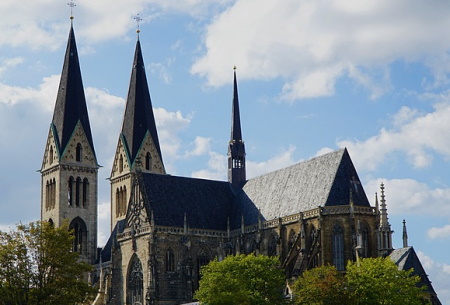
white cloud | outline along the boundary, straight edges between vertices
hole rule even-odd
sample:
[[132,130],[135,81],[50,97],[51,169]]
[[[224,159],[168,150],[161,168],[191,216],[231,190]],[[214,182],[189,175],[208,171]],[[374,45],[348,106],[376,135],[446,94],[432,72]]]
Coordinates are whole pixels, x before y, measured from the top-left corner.
[[445,238],[450,237],[450,225],[447,225],[443,227],[434,227],[428,230],[427,235],[432,239],[441,238]]
[[191,150],[186,152],[184,156],[186,158],[194,156],[199,156],[204,155],[209,153],[211,149],[211,145],[210,144],[211,140],[212,139],[203,137],[197,136],[194,141],[193,146],[194,144],[194,148]]
[[393,129],[382,128],[378,134],[369,138],[364,141],[352,140],[338,141],[338,147],[347,147],[352,153],[354,162],[359,170],[374,170],[382,163],[386,160],[387,156],[395,152],[400,152],[405,154],[409,162],[416,168],[421,168],[429,166],[433,160],[433,153],[438,153],[446,158],[450,158],[450,138],[446,137],[442,137],[450,128],[450,103],[447,92],[442,98],[442,102],[435,104],[432,112],[421,114],[416,110],[405,106],[402,107],[397,114],[393,116]]
[[450,41],[441,38],[447,35],[446,30],[450,25],[450,20],[446,17],[450,12],[450,3],[442,2],[433,6],[418,0],[409,1],[403,0],[394,2],[386,0],[374,1],[339,0],[328,2],[301,0],[281,0],[276,2],[268,0],[238,0],[228,9],[212,20],[205,33],[205,48],[202,55],[194,64],[191,71],[205,77],[209,85],[218,86],[230,82],[228,71],[233,64],[238,65],[240,78],[263,79],[280,78],[286,80],[282,92],[284,98],[291,100],[306,97],[330,95],[334,92],[336,81],[342,76],[348,76],[371,91],[371,97],[375,98],[390,90],[389,64],[399,60],[407,62],[415,61],[422,62],[433,70],[439,83],[444,83],[450,68],[446,60]]
[[[370,180],[365,183],[364,187],[369,198],[377,192],[380,200],[380,184],[383,182],[385,186],[386,204],[387,203],[389,214],[396,215],[404,215],[408,214],[450,217],[450,188],[432,188],[426,184],[412,179],[384,179],[380,178],[378,179]],[[373,204],[375,203],[371,200]]]
[[450,265],[434,261],[433,258],[427,255],[423,251],[418,251],[417,254],[425,270],[429,276],[429,278],[432,282],[433,287],[437,294],[442,304],[450,304],[450,288],[448,284],[450,280]]

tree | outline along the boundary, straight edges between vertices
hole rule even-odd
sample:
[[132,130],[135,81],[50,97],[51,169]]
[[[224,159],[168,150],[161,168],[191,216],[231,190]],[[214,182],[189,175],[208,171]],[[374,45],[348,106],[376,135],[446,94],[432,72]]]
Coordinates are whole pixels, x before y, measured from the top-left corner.
[[304,272],[300,278],[292,284],[292,292],[295,297],[293,301],[295,304],[322,305],[341,305],[348,304],[349,296],[346,287],[345,278],[343,274],[337,271],[337,269],[333,266],[321,266]]
[[62,226],[56,228],[46,222],[33,222],[27,225],[18,225],[16,231],[0,232],[0,304],[17,305],[38,305],[81,304],[92,299],[96,290],[85,281],[86,274],[93,268],[88,264],[79,258],[79,253],[71,252],[73,239],[73,234],[69,230],[68,223],[64,222]]
[[425,287],[419,287],[420,277],[412,275],[414,271],[411,269],[407,271],[399,270],[397,265],[389,258],[377,257],[379,258],[368,258],[360,260],[360,262],[349,262],[347,266],[347,273],[346,275],[348,288],[354,300],[354,304],[365,305],[381,305],[385,304],[394,305],[400,305],[405,304],[414,305],[427,304]]
[[214,305],[273,305],[282,304],[283,295],[282,291],[285,280],[283,272],[279,267],[279,260],[275,257],[270,257],[262,255],[238,255],[234,256],[227,256],[224,260],[219,262],[217,259],[202,267],[200,285],[198,290],[195,294],[195,298],[199,300],[201,304]]

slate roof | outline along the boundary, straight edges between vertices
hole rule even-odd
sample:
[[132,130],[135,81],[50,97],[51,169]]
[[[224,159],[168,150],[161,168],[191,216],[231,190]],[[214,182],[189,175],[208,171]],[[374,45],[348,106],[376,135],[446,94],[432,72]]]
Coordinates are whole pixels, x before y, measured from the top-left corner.
[[354,204],[358,206],[370,206],[369,202],[357,174],[356,170],[346,149],[341,149],[270,173],[248,180],[238,195],[238,200],[241,204],[236,207],[235,213],[250,217],[255,221],[255,209],[251,207],[253,205],[262,212],[262,218],[268,220],[290,215],[309,210],[322,206],[348,205],[350,201],[350,189],[352,189]]
[[138,39],[136,46],[130,82],[122,128],[122,134],[126,142],[125,144],[129,159],[132,165],[147,133],[149,131],[162,162],[162,156],[152,106],[149,89],[146,76],[140,41]]
[[64,151],[71,137],[78,122],[80,121],[95,157],[95,153],[90,125],[81,73],[74,31],[71,25],[60,82],[52,122],[52,128],[56,134],[58,149],[60,156]]
[[433,300],[433,304],[441,304],[437,297],[435,292],[427,275],[413,247],[403,247],[405,248],[396,249],[391,252],[389,256],[398,266],[400,270],[410,270],[412,267],[414,270],[413,274],[417,275],[421,278],[421,282],[427,286],[427,290],[431,295],[435,297]]
[[230,214],[231,207],[234,197],[232,188],[230,183],[226,182],[217,181],[157,174],[151,173],[142,173],[142,181],[144,182],[147,199],[147,211],[152,210],[154,219],[156,225],[166,226],[183,227],[185,213],[188,226],[192,228],[198,228],[217,230],[227,230],[227,218]]
[[[248,180],[242,190],[235,191],[229,182],[225,182],[147,173],[142,173],[142,180],[148,201],[147,208],[153,211],[156,225],[183,227],[184,223],[184,214],[186,213],[189,227],[194,228],[225,230],[227,226],[227,218],[229,218],[231,229],[240,228],[242,215],[246,226],[257,223],[260,210],[262,220],[269,220],[294,214],[321,206],[348,205],[350,200],[350,188],[353,188],[354,204],[360,206],[370,206],[346,148],[323,155],[265,175]],[[352,179],[357,183],[349,183]]]
[[117,234],[122,233],[124,229],[126,224],[126,220],[121,220],[116,223],[116,224],[113,230],[110,235],[108,240],[106,244],[102,249],[99,256],[98,261],[95,263],[100,263],[100,257],[102,263],[107,262],[111,260],[111,256],[112,250],[114,243],[116,243],[117,239]]

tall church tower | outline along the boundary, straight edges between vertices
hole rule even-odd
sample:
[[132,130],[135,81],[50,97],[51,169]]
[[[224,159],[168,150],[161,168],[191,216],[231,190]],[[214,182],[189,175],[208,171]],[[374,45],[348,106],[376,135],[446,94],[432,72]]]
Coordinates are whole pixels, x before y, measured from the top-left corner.
[[235,187],[242,187],[246,180],[245,151],[245,146],[242,137],[240,118],[238,92],[236,74],[236,68],[234,68],[234,88],[233,95],[232,114],[231,137],[228,148],[228,181]]
[[79,252],[90,264],[95,262],[97,247],[97,199],[98,165],[94,148],[81,74],[74,31],[71,25],[52,122],[50,126],[41,169],[41,220],[51,222],[56,226],[60,226],[63,221],[67,219],[75,235],[73,250]]
[[129,88],[122,128],[119,138],[110,178],[111,184],[111,231],[117,222],[117,221],[125,218],[131,190],[132,182],[131,174],[138,166],[142,172],[149,172],[165,174],[165,170],[163,161],[152,106],[146,75],[140,42],[138,36],[135,52]]

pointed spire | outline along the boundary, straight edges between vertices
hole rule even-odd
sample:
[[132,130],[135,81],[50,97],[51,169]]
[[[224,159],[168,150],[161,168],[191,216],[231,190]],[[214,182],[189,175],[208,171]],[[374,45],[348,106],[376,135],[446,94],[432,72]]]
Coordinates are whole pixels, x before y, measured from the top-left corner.
[[403,222],[403,237],[402,235],[403,243],[403,248],[409,247],[408,246],[408,237],[406,225],[406,221],[404,219]]
[[388,253],[393,250],[392,245],[392,238],[393,230],[391,230],[391,225],[389,224],[388,217],[386,202],[384,190],[385,188],[382,182],[380,188],[381,189],[380,202],[381,202],[380,207],[380,219],[379,230],[378,234],[379,234],[378,240],[379,250],[381,255],[384,255]]
[[388,216],[386,203],[384,191],[385,188],[383,183],[382,182],[380,187],[381,191],[381,207],[380,212],[381,216],[380,221],[380,227],[383,228],[390,228],[390,225],[388,220]]
[[62,155],[74,131],[77,124],[80,123],[83,128],[90,146],[95,156],[95,152],[92,137],[87,108],[79,61],[74,31],[71,25],[66,51],[63,68],[61,75],[60,83],[52,121],[52,126],[56,135],[59,155]]
[[136,47],[127,100],[122,129],[122,134],[125,140],[126,148],[130,162],[133,164],[136,158],[138,151],[142,144],[147,133],[149,133],[162,163],[162,157],[152,105],[146,76],[144,63],[139,38],[136,43]]
[[231,134],[231,138],[229,143],[228,152],[228,179],[231,184],[236,187],[241,187],[246,180],[245,157],[245,146],[242,137],[240,117],[239,104],[237,84],[236,71],[236,67],[234,67],[234,81],[233,96],[232,113]]

